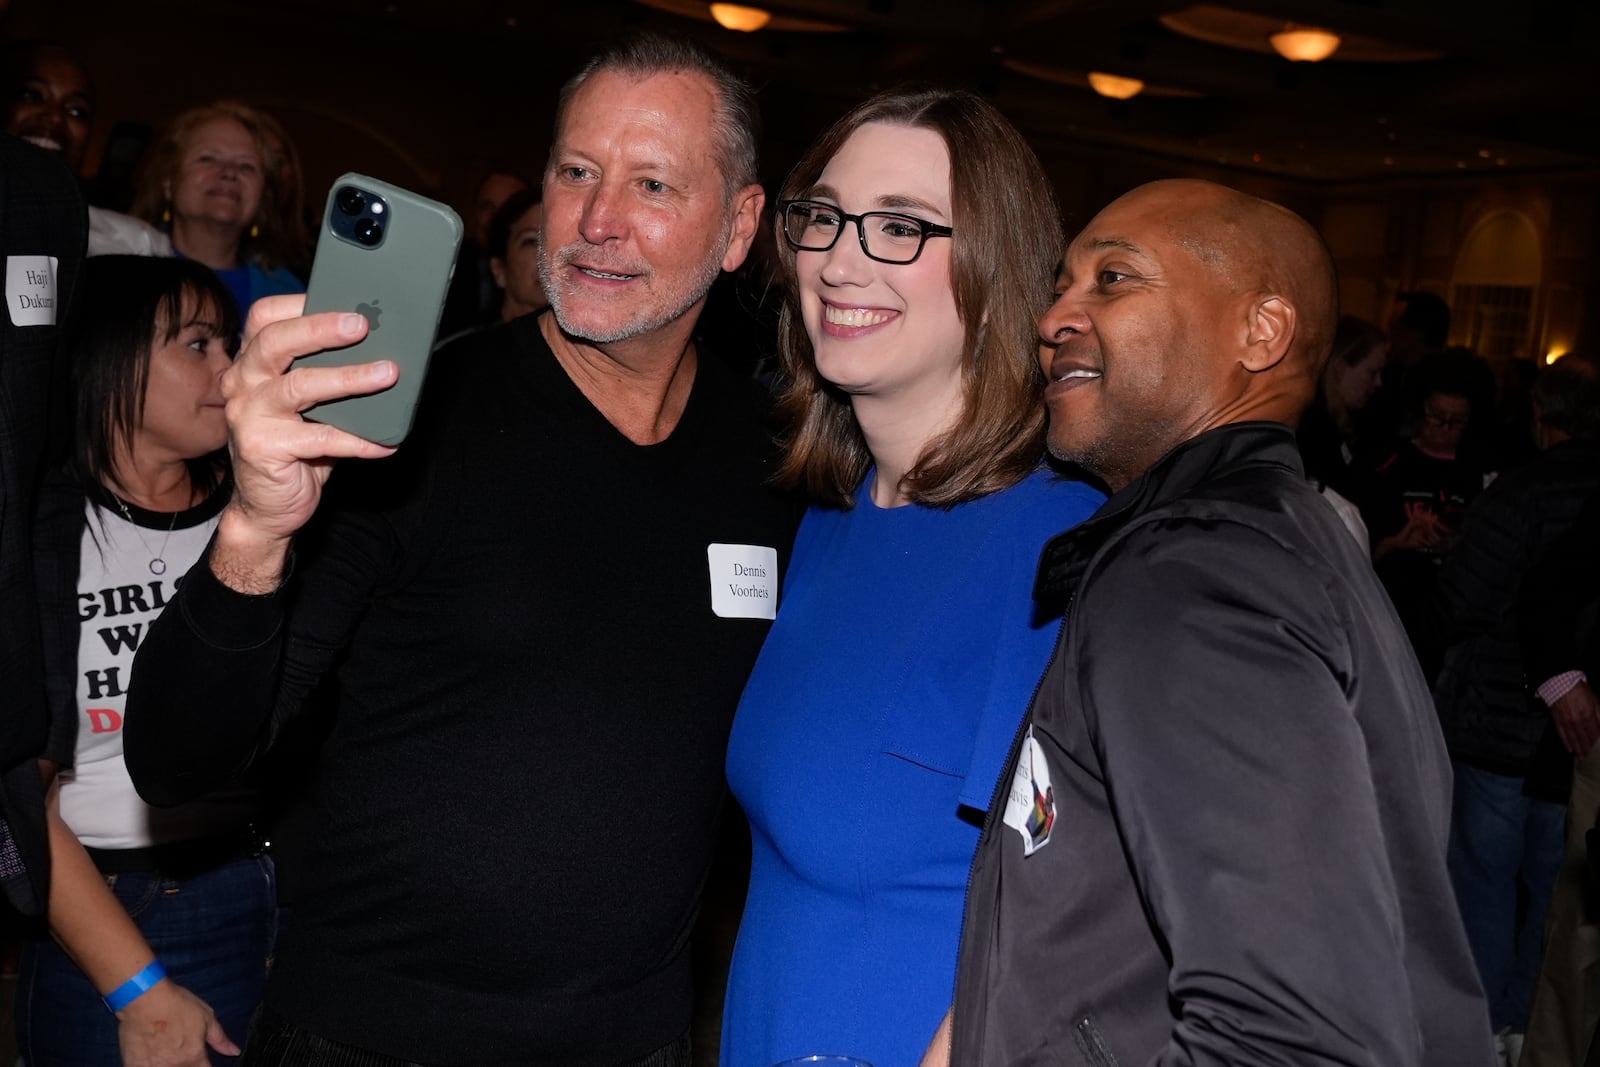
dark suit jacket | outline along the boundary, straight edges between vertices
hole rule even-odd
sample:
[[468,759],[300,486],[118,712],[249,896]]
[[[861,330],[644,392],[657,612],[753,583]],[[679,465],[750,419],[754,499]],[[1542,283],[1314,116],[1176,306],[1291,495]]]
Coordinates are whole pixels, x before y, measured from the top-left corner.
[[14,285],[6,283],[7,309],[0,316],[0,809],[29,877],[3,879],[7,898],[25,914],[41,912],[48,880],[48,849],[44,832],[42,790],[34,761],[44,748],[48,726],[31,548],[33,511],[41,474],[62,431],[60,387],[66,376],[55,355],[86,244],[86,211],[75,179],[59,160],[15,138],[0,133],[0,269],[17,257],[55,257],[54,325],[18,325]]

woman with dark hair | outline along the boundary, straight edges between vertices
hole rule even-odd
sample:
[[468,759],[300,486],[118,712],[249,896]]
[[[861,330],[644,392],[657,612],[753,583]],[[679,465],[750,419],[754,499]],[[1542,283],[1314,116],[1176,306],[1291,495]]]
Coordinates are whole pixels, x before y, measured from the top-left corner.
[[1022,137],[993,107],[969,92],[903,88],[873,97],[832,126],[789,175],[776,214],[787,300],[779,329],[787,385],[780,400],[792,425],[780,478],[814,500],[798,535],[777,618],[741,701],[727,755],[730,785],[750,818],[753,852],[751,881],[727,994],[722,1062],[762,1065],[817,1052],[845,1052],[881,1065],[915,1063],[950,1002],[966,874],[1000,769],[1053,645],[1058,625],[1030,596],[1042,543],[1090,515],[1101,494],[1043,466],[1045,420],[1036,321],[1048,303],[1063,240],[1050,186]]
[[1483,362],[1467,349],[1451,349],[1424,357],[1413,370],[1412,433],[1358,480],[1354,496],[1368,529],[1375,569],[1405,626],[1426,678],[1435,678],[1444,638],[1436,608],[1439,568],[1457,541],[1468,508],[1494,478],[1496,474],[1471,445],[1471,427],[1482,419],[1488,399],[1482,392]]
[[168,229],[175,253],[213,268],[226,284],[242,320],[255,300],[268,295],[303,292],[305,286],[287,267],[307,262],[305,226],[290,199],[290,188],[278,179],[287,162],[271,131],[279,128],[254,109],[236,102],[223,101],[179,114],[151,146],[140,166],[132,215]]
[[1307,476],[1320,487],[1329,487],[1347,498],[1355,493],[1352,477],[1356,459],[1353,448],[1357,436],[1353,416],[1367,404],[1379,387],[1387,357],[1387,341],[1380,327],[1350,314],[1338,318],[1332,350],[1321,377],[1316,398],[1302,417],[1297,434]]
[[263,987],[273,928],[273,870],[249,828],[256,798],[248,788],[176,808],[152,809],[136,796],[122,757],[122,715],[135,649],[182,576],[203,551],[229,493],[221,381],[240,325],[227,291],[211,271],[196,262],[162,258],[108,256],[87,260],[80,281],[71,362],[75,406],[73,451],[66,471],[44,487],[35,538],[52,729],[44,760],[52,867],[48,914],[52,939],[32,940],[23,951],[16,1010],[19,1050],[29,1067],[200,1066],[235,1054]]

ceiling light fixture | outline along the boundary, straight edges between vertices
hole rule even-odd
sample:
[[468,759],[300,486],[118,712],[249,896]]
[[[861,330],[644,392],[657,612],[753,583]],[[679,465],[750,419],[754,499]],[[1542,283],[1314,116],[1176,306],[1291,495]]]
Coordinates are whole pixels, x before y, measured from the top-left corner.
[[1119,100],[1127,100],[1139,94],[1145,87],[1145,83],[1138,79],[1099,72],[1089,72],[1088,79],[1090,85],[1096,93],[1109,98]]
[[1338,34],[1320,28],[1291,25],[1280,31],[1269,35],[1268,40],[1273,49],[1284,58],[1296,62],[1318,62],[1328,58],[1340,47],[1341,39]]
[[772,20],[772,12],[760,8],[730,3],[711,3],[708,8],[714,20],[725,29],[743,32],[754,32],[766,26]]

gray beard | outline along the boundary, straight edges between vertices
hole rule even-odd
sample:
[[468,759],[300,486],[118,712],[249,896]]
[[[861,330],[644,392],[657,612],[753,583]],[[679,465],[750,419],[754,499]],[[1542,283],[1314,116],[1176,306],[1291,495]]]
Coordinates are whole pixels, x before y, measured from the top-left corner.
[[539,273],[545,293],[560,329],[567,336],[596,345],[612,344],[628,340],[656,331],[677,321],[705,297],[721,271],[721,261],[726,251],[726,241],[721,249],[713,249],[698,267],[685,300],[678,306],[632,322],[627,322],[608,332],[578,329],[568,318],[563,307],[565,294],[558,280],[555,269],[545,253],[542,232],[537,238]]

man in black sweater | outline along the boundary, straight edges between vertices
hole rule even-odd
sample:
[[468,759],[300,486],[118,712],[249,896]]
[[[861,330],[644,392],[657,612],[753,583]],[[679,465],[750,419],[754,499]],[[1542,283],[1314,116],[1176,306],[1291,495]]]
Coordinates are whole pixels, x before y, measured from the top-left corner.
[[[723,795],[723,749],[740,689],[774,613],[797,510],[766,487],[773,451],[754,389],[695,348],[691,334],[711,281],[746,256],[765,200],[754,168],[754,103],[748,88],[695,46],[647,35],[609,49],[564,88],[544,188],[541,259],[553,310],[466,338],[436,361],[411,439],[395,451],[299,418],[312,403],[391,385],[394,365],[291,369],[296,356],[359,339],[366,321],[355,315],[296,316],[296,298],[257,304],[242,353],[225,383],[237,487],[211,548],[139,651],[126,719],[126,760],[144,796],[175,803],[246,768],[313,691],[332,681],[338,706],[319,781],[319,825],[294,913],[244,1053],[245,1064],[688,1064],[689,938]],[[333,457],[365,459],[342,467],[322,492]]]

